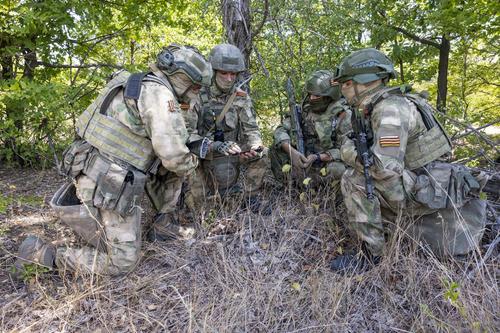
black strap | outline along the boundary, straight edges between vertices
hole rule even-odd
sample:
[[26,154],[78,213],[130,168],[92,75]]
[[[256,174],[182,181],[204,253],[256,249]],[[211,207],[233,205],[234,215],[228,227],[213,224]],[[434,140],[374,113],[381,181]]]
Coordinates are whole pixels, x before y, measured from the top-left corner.
[[130,75],[125,85],[124,98],[129,99],[138,100],[140,95],[142,85],[141,84],[144,78],[150,72],[142,72],[138,73],[134,73]]
[[101,114],[105,115],[107,112],[107,110],[113,99],[118,93],[122,87],[121,85],[118,86],[113,88],[107,95],[103,101],[100,108],[100,114]]

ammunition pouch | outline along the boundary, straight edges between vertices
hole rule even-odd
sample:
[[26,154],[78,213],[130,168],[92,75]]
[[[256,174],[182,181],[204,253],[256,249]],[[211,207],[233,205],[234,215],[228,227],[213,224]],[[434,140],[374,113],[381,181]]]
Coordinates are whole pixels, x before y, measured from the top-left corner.
[[416,201],[432,209],[455,208],[460,208],[468,201],[470,192],[479,190],[480,186],[476,179],[472,176],[467,168],[461,165],[435,161],[419,169],[415,170],[417,177],[415,185],[415,192],[414,196]]
[[112,210],[123,216],[133,215],[135,207],[139,206],[144,192],[145,185],[147,178],[146,174],[130,166],[126,167],[115,163],[103,156],[96,150],[94,150],[88,160],[84,173],[96,182],[96,189],[94,195],[93,202],[94,206],[101,209]]
[[66,183],[57,190],[50,202],[51,206],[58,215],[61,221],[70,228],[87,243],[102,251],[106,251],[105,237],[104,230],[101,224],[99,223],[100,219],[98,211],[95,207],[83,205],[76,194],[76,189],[74,183]]
[[63,153],[61,166],[61,172],[66,175],[73,179],[79,175],[83,170],[85,166],[85,163],[92,148],[92,146],[83,139],[78,139],[73,142]]

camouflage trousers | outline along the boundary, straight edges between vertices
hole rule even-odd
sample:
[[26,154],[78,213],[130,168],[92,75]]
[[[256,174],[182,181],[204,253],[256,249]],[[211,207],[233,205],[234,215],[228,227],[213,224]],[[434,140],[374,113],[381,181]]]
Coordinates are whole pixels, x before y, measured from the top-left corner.
[[[67,269],[73,271],[104,275],[116,275],[126,273],[134,269],[140,257],[141,245],[141,220],[142,210],[139,206],[135,207],[132,214],[125,216],[119,214],[114,211],[94,207],[93,200],[96,184],[92,179],[85,175],[79,175],[76,180],[77,196],[94,218],[102,231],[101,240],[105,245],[98,248],[91,246],[85,246],[80,248],[66,247],[57,248],[56,261],[56,266],[61,270]],[[164,169],[159,171],[157,175],[151,177],[146,185],[146,191],[154,207],[158,212],[167,213],[175,210],[182,184],[183,179]]]
[[304,178],[310,178],[311,180],[309,187],[329,186],[336,192],[340,193],[340,180],[346,169],[344,163],[340,161],[324,162],[317,166],[312,166],[306,169],[297,169],[293,168],[285,174],[282,169],[285,164],[290,164],[290,160],[289,155],[279,148],[271,147],[269,155],[270,155],[271,167],[274,177],[281,183],[285,184],[293,180],[296,186],[302,186]]
[[[397,229],[403,232],[412,239],[420,239],[430,246],[434,253],[455,255],[468,253],[477,246],[482,236],[485,219],[485,204],[480,200],[472,199],[462,207],[456,208],[432,209],[414,200],[413,195],[415,188],[416,175],[408,170],[404,170],[403,177],[389,178],[383,181],[373,180],[375,198],[371,201],[367,199],[364,175],[353,169],[349,169],[344,174],[341,180],[341,188],[348,216],[348,228],[356,234],[358,238],[364,242],[372,255],[379,256],[383,254],[385,243],[385,235],[390,233]],[[401,221],[408,221],[408,225],[395,225]]]
[[187,185],[183,193],[187,207],[192,211],[199,211],[209,194],[213,195],[217,193],[230,192],[230,188],[237,183],[240,171],[240,167],[247,167],[241,179],[244,193],[248,195],[253,195],[260,191],[268,165],[268,150],[266,147],[261,157],[252,159],[245,160],[241,159],[237,156],[232,156],[224,157],[216,162],[221,164],[215,168],[213,161],[203,161],[194,172],[187,177],[186,181]]
[[124,217],[110,210],[96,209],[93,205],[93,198],[96,187],[96,183],[86,175],[79,175],[76,180],[77,195],[83,204],[90,208],[89,211],[97,213],[95,217],[96,221],[104,231],[103,241],[105,242],[106,251],[102,251],[92,246],[85,246],[80,248],[66,247],[61,247],[57,249],[56,260],[56,265],[59,270],[67,269],[72,271],[90,273],[110,275],[115,275],[125,273],[131,271],[135,266],[140,256],[141,240],[141,226],[140,226],[142,210],[138,207],[135,208],[133,214]]

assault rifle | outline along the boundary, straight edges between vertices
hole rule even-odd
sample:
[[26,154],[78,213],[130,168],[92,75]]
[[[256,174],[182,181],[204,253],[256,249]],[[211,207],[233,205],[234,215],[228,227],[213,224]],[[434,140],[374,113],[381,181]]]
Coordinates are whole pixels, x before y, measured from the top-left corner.
[[372,156],[368,146],[368,140],[369,140],[365,122],[363,115],[359,115],[357,110],[354,109],[352,113],[352,125],[353,131],[349,137],[354,141],[356,148],[358,156],[361,162],[363,167],[363,171],[365,179],[365,188],[368,200],[372,201],[374,198],[374,187],[372,182],[372,178],[369,172],[369,168],[372,164]]
[[288,97],[288,100],[292,125],[292,136],[295,135],[297,142],[297,149],[301,154],[305,154],[304,138],[301,125],[302,121],[302,109],[300,105],[296,103],[294,92],[293,84],[290,78],[287,78],[286,89]]

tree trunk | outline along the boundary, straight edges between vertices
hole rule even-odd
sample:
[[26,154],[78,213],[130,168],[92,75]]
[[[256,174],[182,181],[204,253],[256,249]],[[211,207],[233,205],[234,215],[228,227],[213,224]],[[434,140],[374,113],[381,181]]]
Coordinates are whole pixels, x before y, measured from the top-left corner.
[[[250,63],[249,61],[252,48],[251,20],[250,15],[250,0],[223,0],[222,4],[223,22],[228,43],[232,44],[238,47],[243,54],[246,66],[248,68]],[[248,75],[248,71],[246,71],[245,76]]]
[[446,112],[447,93],[448,71],[449,64],[450,46],[450,42],[444,34],[439,48],[439,55],[438,78],[438,91],[436,104],[439,111]]

